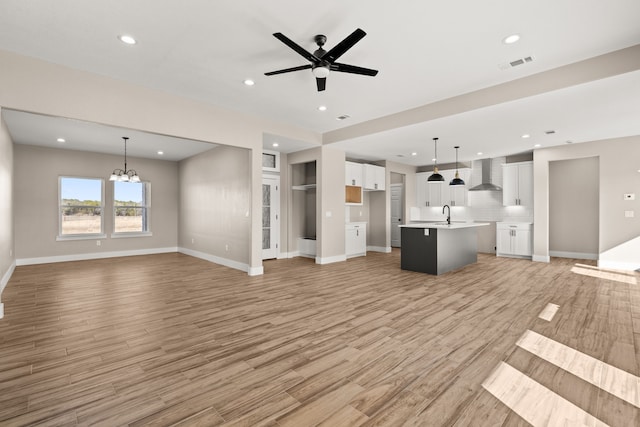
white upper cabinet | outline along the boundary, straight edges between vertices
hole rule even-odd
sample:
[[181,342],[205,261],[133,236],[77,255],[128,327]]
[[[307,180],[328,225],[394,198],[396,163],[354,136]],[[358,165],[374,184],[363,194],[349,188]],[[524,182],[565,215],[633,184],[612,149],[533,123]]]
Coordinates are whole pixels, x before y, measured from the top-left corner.
[[363,187],[363,165],[358,163],[350,162],[345,162],[345,185],[350,186],[354,186]]
[[447,204],[450,206],[467,206],[467,197],[468,185],[470,174],[470,169],[466,168],[459,169],[459,175],[462,180],[465,181],[465,185],[455,186],[448,185],[452,179],[454,179],[456,171],[454,170],[445,170],[440,172],[445,179],[442,189],[442,205]]
[[433,172],[421,172],[416,174],[416,188],[417,198],[416,196],[417,207],[434,207],[443,206],[442,200],[443,191],[445,186],[445,182],[431,183],[428,182],[428,178]]
[[385,179],[386,179],[384,167],[368,164],[363,165],[364,169],[364,189],[373,191],[378,190],[385,190]]
[[533,206],[533,162],[523,162],[521,163],[513,163],[503,165],[503,206],[510,206],[519,205],[524,206]]

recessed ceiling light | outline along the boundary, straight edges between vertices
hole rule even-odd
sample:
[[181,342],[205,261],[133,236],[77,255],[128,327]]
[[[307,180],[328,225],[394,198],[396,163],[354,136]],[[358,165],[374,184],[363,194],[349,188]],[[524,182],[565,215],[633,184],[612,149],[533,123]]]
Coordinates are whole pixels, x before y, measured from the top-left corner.
[[323,105],[322,105],[318,107],[318,110],[321,111],[326,111],[327,109],[327,107]]
[[243,83],[248,86],[252,86],[256,84],[255,83],[253,80],[249,79],[245,79]]
[[271,145],[274,147],[278,147],[280,145],[276,142],[275,142]]
[[530,138],[530,134],[524,134],[520,137],[524,139]]
[[165,153],[162,151],[157,151],[158,156],[159,155],[163,155]]
[[512,44],[516,42],[520,39],[520,36],[517,34],[513,34],[504,38],[503,41],[504,44]]
[[541,147],[541,144],[536,144],[535,143],[534,148],[538,148]]
[[479,156],[483,155],[483,152],[477,152],[478,157]]
[[137,43],[137,42],[132,36],[128,35],[121,35],[117,38],[124,43],[129,45],[133,45]]
[[67,141],[63,138],[57,138],[57,142],[61,143],[65,143]]
[[417,152],[413,152],[412,151],[411,156],[417,156],[418,153]]

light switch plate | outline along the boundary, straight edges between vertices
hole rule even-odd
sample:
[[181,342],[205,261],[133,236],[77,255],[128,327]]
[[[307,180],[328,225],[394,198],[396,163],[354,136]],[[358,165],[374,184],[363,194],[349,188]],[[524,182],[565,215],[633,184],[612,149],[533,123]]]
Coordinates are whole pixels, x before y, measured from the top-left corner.
[[633,193],[626,193],[628,194],[624,194],[624,200],[635,200],[635,194]]
[[625,217],[628,218],[633,218],[634,216],[634,211],[632,210],[630,211],[625,211]]
[[424,234],[425,236],[429,236],[429,232],[430,230],[426,228],[424,230]]

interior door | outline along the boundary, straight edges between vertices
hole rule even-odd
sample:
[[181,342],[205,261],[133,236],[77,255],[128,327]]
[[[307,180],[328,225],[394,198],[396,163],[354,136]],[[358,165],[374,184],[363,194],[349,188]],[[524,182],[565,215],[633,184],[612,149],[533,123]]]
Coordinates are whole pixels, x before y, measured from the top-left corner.
[[402,222],[403,211],[402,207],[403,191],[403,184],[391,184],[391,247],[401,247],[401,231],[399,226]]
[[262,259],[268,259],[277,258],[279,250],[279,237],[280,233],[279,220],[280,215],[279,208],[280,204],[279,187],[279,176],[263,176],[262,189]]

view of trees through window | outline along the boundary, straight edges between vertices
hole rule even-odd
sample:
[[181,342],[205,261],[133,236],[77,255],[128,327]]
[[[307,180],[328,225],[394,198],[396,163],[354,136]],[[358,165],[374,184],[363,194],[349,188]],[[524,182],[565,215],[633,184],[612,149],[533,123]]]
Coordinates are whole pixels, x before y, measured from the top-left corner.
[[147,183],[114,182],[114,232],[118,233],[129,232],[144,232],[148,231],[147,211]]
[[[104,234],[104,224],[102,215],[104,211],[103,188],[103,180],[98,179],[67,177],[60,177],[60,236]],[[143,232],[149,231],[148,224],[148,193],[149,183],[114,182],[113,193],[114,233]]]
[[60,194],[61,224],[60,231],[61,235],[70,235],[99,234],[103,233],[102,228],[103,195],[102,188],[102,180],[95,179],[60,177]]

